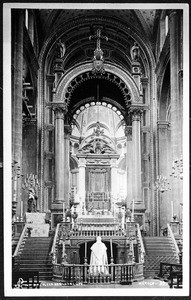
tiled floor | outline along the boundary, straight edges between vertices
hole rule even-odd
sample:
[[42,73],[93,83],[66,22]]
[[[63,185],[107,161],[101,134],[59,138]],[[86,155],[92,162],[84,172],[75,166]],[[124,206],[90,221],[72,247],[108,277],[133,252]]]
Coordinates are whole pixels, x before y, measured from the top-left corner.
[[169,287],[168,283],[157,279],[144,279],[143,281],[135,282],[132,283],[132,285],[127,285],[113,284],[109,284],[95,285],[97,284],[91,285],[85,285],[87,284],[82,285],[78,284],[79,285],[64,285],[61,283],[59,283],[51,281],[42,281],[41,284],[40,288],[42,289],[45,288],[45,289],[50,288],[91,288],[169,288]]

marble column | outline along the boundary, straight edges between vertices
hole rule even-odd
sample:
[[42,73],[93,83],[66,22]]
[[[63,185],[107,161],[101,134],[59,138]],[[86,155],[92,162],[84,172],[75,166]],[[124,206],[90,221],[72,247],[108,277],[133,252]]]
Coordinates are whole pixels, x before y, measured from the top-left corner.
[[64,183],[64,197],[66,205],[67,206],[69,206],[69,201],[70,185],[70,138],[72,130],[72,129],[71,125],[65,125],[64,128],[64,133],[65,133],[64,137],[65,145],[64,150],[65,154],[64,167],[64,172],[65,176]]
[[133,183],[132,176],[133,173],[132,160],[133,162],[132,157],[132,128],[131,126],[127,126],[125,127],[126,145],[126,173],[127,179],[126,177],[127,183],[126,185],[127,187],[126,193],[127,197],[127,207],[130,207],[130,204],[133,198],[133,194],[132,187]]
[[133,181],[133,198],[135,203],[142,202],[142,189],[141,170],[141,149],[140,130],[140,123],[142,110],[138,108],[133,108],[132,110],[131,108],[132,118],[132,152]]
[[67,109],[65,103],[53,103],[52,106],[55,113],[55,201],[56,203],[60,203],[65,202],[64,195],[64,182],[65,178],[64,165],[65,156],[64,155],[65,150],[64,147],[64,118],[67,111]]
[[82,208],[84,202],[85,205],[85,203],[85,175],[86,159],[82,157],[79,157],[79,194],[80,208]]
[[[170,92],[171,96],[171,154],[171,161],[172,165],[175,160],[180,159],[182,152],[182,138],[183,134],[182,129],[182,94],[182,77],[181,79],[182,71],[182,50],[179,45],[181,44],[181,25],[182,27],[180,16],[181,14],[176,10],[170,10],[169,17],[170,42],[170,70],[171,78],[170,76],[171,88]],[[182,182],[179,177],[172,177],[172,192],[171,196],[173,200],[174,204],[174,214],[178,215],[179,207],[179,203],[182,202]]]
[[179,131],[179,119],[178,113],[179,109],[178,105],[179,91],[179,69],[178,62],[179,64],[178,42],[178,18],[177,11],[171,10],[170,13],[169,17],[170,39],[170,69],[171,79],[170,77],[171,87],[171,136],[172,154],[172,158],[173,160],[177,158],[179,158],[180,153],[178,153],[179,147],[179,138],[180,140]]
[[[157,122],[158,138],[158,174],[167,178],[167,179],[169,183],[169,177],[170,169],[171,165],[170,158],[171,155],[169,146],[170,134],[170,123],[167,121],[162,121],[162,120]],[[159,191],[159,207],[160,211],[158,211],[158,215],[159,217],[160,215],[158,232],[160,232],[160,228],[166,226],[166,225],[171,219],[171,213],[169,209],[166,208],[170,207],[170,199],[169,190],[165,190],[165,192],[163,196]],[[170,187],[166,185],[167,189],[168,188]]]
[[119,192],[118,186],[119,188],[118,181],[117,165],[117,159],[111,159],[111,193],[114,198],[116,198]]
[[[17,162],[17,167],[19,167],[22,174],[22,142],[23,138],[22,131],[22,123],[23,117],[22,119],[23,96],[23,37],[24,15],[24,11],[16,9],[12,11],[12,38],[13,36],[12,44],[14,45],[12,65],[13,79],[12,98],[13,103],[12,104],[12,146],[13,160]],[[16,216],[21,216],[23,213],[23,205],[21,203],[21,181],[22,177],[17,178],[16,200],[18,201],[17,205]]]

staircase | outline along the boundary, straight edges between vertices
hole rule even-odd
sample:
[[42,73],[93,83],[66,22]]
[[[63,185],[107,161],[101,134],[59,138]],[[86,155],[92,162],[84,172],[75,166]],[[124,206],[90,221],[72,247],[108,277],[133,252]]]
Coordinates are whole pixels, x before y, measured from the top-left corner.
[[144,277],[147,278],[153,278],[159,274],[160,266],[160,262],[177,263],[179,263],[178,257],[177,257],[175,249],[170,237],[144,237],[143,240],[146,254],[145,258],[144,273]]
[[39,279],[42,280],[52,280],[52,261],[50,256],[49,255],[50,249],[51,251],[52,241],[52,237],[28,237],[26,241],[18,262],[19,264],[19,270],[22,271],[39,271]]

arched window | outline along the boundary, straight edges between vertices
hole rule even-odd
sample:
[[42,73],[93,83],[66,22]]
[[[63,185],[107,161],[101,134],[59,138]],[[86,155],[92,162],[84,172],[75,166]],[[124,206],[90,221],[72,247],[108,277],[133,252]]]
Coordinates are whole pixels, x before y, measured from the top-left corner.
[[169,20],[168,15],[166,15],[165,20],[165,34],[167,35],[168,34],[169,26]]
[[28,30],[28,9],[26,9],[25,12],[25,25]]

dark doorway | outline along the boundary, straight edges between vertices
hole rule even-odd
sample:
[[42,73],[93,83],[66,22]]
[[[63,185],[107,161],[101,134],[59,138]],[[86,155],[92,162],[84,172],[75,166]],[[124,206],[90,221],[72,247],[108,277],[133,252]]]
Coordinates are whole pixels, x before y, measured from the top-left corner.
[[[84,243],[80,245],[79,256],[80,254],[80,264],[84,264],[85,250],[85,241]],[[88,265],[90,263],[91,247],[96,241],[96,240],[92,241],[87,242],[87,261]],[[107,249],[108,264],[109,263],[111,262],[111,249],[110,242],[106,241],[105,242],[103,238],[102,242],[106,245]],[[117,245],[114,243],[112,243],[113,253],[114,263],[118,262],[117,261]]]

